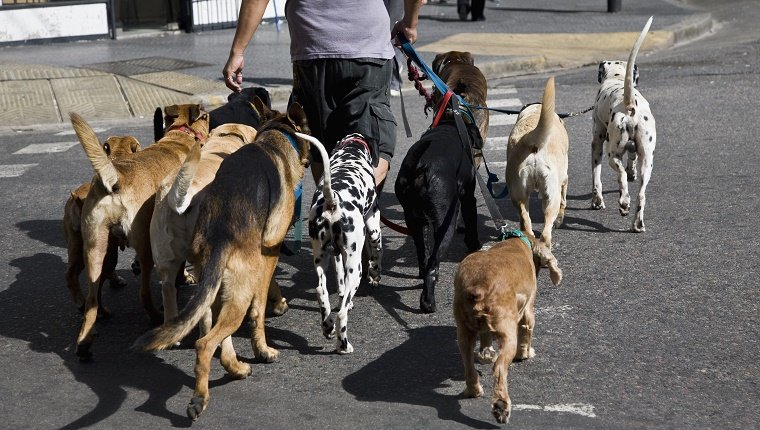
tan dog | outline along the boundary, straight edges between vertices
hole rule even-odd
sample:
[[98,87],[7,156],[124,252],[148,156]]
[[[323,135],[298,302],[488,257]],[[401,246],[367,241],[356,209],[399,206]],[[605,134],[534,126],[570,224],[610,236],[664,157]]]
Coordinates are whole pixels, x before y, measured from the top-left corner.
[[[150,226],[151,246],[154,261],[161,280],[165,323],[178,315],[176,296],[175,278],[183,267],[188,255],[191,241],[201,202],[205,197],[205,188],[213,179],[222,161],[229,155],[244,145],[253,141],[257,132],[253,127],[240,124],[223,124],[212,130],[208,139],[201,149],[200,144],[195,145],[180,169],[176,176],[170,175],[165,178],[156,194],[155,206]],[[271,289],[272,299],[267,303],[272,305],[274,314],[280,315],[287,310],[287,303],[280,293],[279,286],[274,282]]]
[[204,411],[209,401],[208,380],[212,355],[221,342],[221,364],[232,377],[244,378],[251,374],[250,365],[238,360],[230,337],[241,325],[249,308],[254,327],[251,342],[256,357],[269,362],[277,359],[279,352],[267,346],[264,329],[264,312],[270,282],[278,260],[280,248],[293,216],[296,191],[302,179],[309,155],[309,143],[294,134],[299,131],[308,131],[306,118],[299,104],[294,103],[285,115],[269,110],[257,98],[255,105],[263,120],[268,120],[260,129],[253,144],[245,145],[226,158],[219,168],[214,179],[206,188],[206,197],[201,201],[189,258],[198,271],[198,291],[176,318],[144,335],[135,342],[134,348],[144,350],[165,349],[181,339],[212,311],[214,324],[210,331],[196,342],[197,358],[195,368],[196,382],[194,394],[187,408],[187,415],[194,421]]
[[[562,272],[550,250],[541,243],[517,230],[511,230],[502,235],[506,238],[489,249],[470,254],[460,263],[455,278],[455,290],[453,304],[458,343],[464,366],[466,387],[462,394],[467,397],[480,397],[484,393],[479,381],[479,375],[474,365],[474,350],[476,339],[480,334],[480,358],[493,362],[493,384],[492,413],[498,422],[504,423],[509,420],[511,405],[507,387],[508,365],[514,360],[521,360],[535,357],[535,352],[531,345],[534,322],[534,305],[536,293],[537,275],[541,266],[549,267],[552,282],[557,285],[561,282]],[[497,358],[490,355],[492,335],[499,341],[499,352]]]
[[[453,92],[461,96],[469,105],[487,107],[487,81],[480,69],[474,65],[474,60],[470,52],[451,51],[436,55],[432,65],[433,72],[437,74]],[[472,112],[484,145],[487,138],[489,119],[489,111],[485,109],[473,109]],[[482,159],[482,148],[477,148],[473,152],[475,156],[476,167],[478,167]]]
[[[65,275],[66,283],[75,304],[79,307],[80,311],[84,311],[84,296],[82,295],[79,277],[85,266],[83,244],[81,229],[81,210],[92,183],[88,182],[81,185],[71,193],[64,207],[63,228],[68,250],[68,261]],[[113,136],[108,138],[103,145],[103,149],[109,158],[114,159],[134,153],[141,149],[139,142],[133,136]],[[106,259],[115,261],[110,265],[115,266],[118,258],[118,245],[116,238],[110,237]],[[101,282],[107,279],[112,287],[117,286],[122,288],[127,282],[113,271],[100,278]]]
[[542,103],[529,105],[521,111],[509,136],[507,151],[506,179],[512,203],[519,212],[520,218],[520,226],[523,232],[529,235],[534,236],[528,206],[531,193],[536,190],[541,197],[544,215],[544,226],[541,237],[542,242],[551,250],[552,227],[561,225],[564,218],[568,180],[568,136],[562,121],[554,111],[555,105],[554,78],[550,77],[546,82]]
[[140,296],[143,305],[153,322],[160,323],[163,316],[154,308],[150,290],[150,277],[153,264],[150,246],[149,227],[157,189],[162,180],[180,166],[197,140],[205,140],[208,135],[208,115],[199,104],[167,106],[165,113],[173,119],[171,128],[162,139],[145,149],[131,156],[111,161],[104,153],[93,130],[84,119],[75,113],[71,114],[72,125],[96,173],[82,210],[82,232],[86,267],[90,284],[85,306],[84,321],[77,340],[77,355],[82,359],[89,359],[91,355],[90,348],[93,341],[93,330],[98,308],[100,288],[98,282],[103,273],[109,273],[113,268],[104,266],[109,236],[113,235],[135,250],[137,259],[142,268]]

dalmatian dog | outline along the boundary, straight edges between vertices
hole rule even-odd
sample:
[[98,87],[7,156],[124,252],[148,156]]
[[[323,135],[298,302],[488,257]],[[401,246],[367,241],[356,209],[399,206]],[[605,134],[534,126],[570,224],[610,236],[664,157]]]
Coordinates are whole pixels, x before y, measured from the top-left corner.
[[[367,238],[369,249],[369,282],[372,287],[378,286],[380,280],[381,240],[380,218],[373,172],[373,160],[378,156],[362,135],[352,134],[342,139],[334,149],[313,199],[308,228],[312,246],[314,267],[319,278],[317,292],[321,313],[321,323],[324,336],[329,339],[336,336],[336,350],[340,355],[354,352],[347,336],[347,313],[353,306],[352,300],[359,286],[362,274],[361,252]],[[340,304],[337,312],[337,324],[333,317],[327,289],[326,274],[331,255],[335,263]]]
[[[634,45],[627,61],[605,61],[600,63],[598,79],[601,85],[594,106],[594,119],[592,145],[592,166],[593,182],[591,208],[596,209],[604,208],[601,179],[601,162],[603,155],[603,143],[607,142],[606,151],[610,167],[618,174],[619,192],[619,211],[622,216],[628,216],[631,204],[628,189],[628,181],[635,181],[637,177],[637,167],[640,175],[640,187],[635,218],[632,225],[632,232],[645,232],[644,218],[645,198],[646,188],[651,176],[656,139],[655,121],[648,102],[635,87],[638,82],[638,70],[635,64],[635,59],[652,22],[650,17]],[[622,159],[627,153],[627,165]]]

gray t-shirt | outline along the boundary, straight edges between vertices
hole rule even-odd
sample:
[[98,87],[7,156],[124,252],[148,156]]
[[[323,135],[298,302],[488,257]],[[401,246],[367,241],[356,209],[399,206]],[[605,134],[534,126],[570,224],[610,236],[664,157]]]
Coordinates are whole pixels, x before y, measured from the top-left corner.
[[383,0],[287,0],[285,11],[291,38],[291,61],[327,58],[376,58],[389,59],[394,57],[394,51],[390,38],[390,19]]

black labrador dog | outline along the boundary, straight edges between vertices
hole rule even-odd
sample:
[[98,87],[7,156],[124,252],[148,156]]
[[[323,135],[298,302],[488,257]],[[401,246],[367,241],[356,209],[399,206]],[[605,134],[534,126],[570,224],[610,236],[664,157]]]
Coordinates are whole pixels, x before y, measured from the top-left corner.
[[423,312],[431,313],[436,311],[435,294],[435,285],[437,281],[440,261],[446,252],[456,229],[456,220],[461,209],[465,228],[464,239],[468,251],[473,252],[481,248],[476,225],[477,209],[474,193],[477,173],[473,162],[471,147],[482,147],[482,141],[477,127],[471,123],[466,126],[470,144],[461,138],[454,120],[446,119],[437,126],[426,131],[407,153],[401,165],[395,184],[395,193],[403,208],[406,224],[414,241],[419,265],[419,275],[423,280],[423,287],[420,299],[420,307]]

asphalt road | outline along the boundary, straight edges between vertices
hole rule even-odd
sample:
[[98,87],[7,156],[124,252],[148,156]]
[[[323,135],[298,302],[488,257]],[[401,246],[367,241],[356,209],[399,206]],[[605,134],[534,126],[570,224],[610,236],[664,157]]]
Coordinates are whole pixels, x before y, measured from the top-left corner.
[[[630,219],[618,215],[615,177],[605,163],[602,176],[607,210],[591,211],[590,115],[566,120],[570,140],[568,208],[564,227],[554,230],[555,253],[566,276],[559,287],[552,286],[545,271],[540,274],[535,335],[536,358],[510,366],[509,385],[513,408],[512,428],[754,428],[760,421],[758,290],[758,155],[755,127],[760,63],[757,1],[728,1],[711,11],[722,24],[715,34],[685,46],[639,58],[640,89],[650,102],[659,127],[653,177],[647,195],[646,234],[629,233]],[[149,327],[137,297],[137,281],[128,269],[133,252],[121,253],[119,271],[130,283],[123,289],[105,289],[104,300],[113,317],[98,322],[93,363],[79,363],[72,348],[82,320],[63,285],[66,251],[61,229],[62,208],[70,189],[91,178],[91,169],[73,135],[64,127],[0,136],[0,164],[20,166],[0,173],[0,199],[5,202],[0,221],[0,363],[0,413],[5,428],[158,428],[191,426],[184,412],[193,388],[194,334],[180,348],[152,355],[128,352],[129,345]],[[322,338],[314,288],[316,281],[308,249],[280,260],[277,276],[292,307],[286,315],[266,320],[268,341],[282,353],[276,364],[253,363],[253,375],[244,381],[228,379],[216,359],[211,366],[211,404],[194,428],[497,428],[487,398],[463,399],[457,395],[465,387],[451,310],[452,275],[465,250],[456,237],[438,281],[438,313],[429,315],[418,312],[419,282],[411,240],[385,228],[384,281],[371,295],[364,285],[348,320],[355,352],[347,357],[332,354],[333,342]],[[575,111],[589,106],[597,92],[596,67],[556,72],[558,111]],[[492,80],[490,102],[518,105],[539,100],[546,74]],[[146,145],[152,138],[148,121],[97,123],[98,135],[133,134]],[[416,95],[404,94],[413,134],[418,137],[429,122]],[[496,139],[486,154],[491,169],[503,176],[504,142]],[[233,340],[242,359],[254,363],[248,340],[250,326],[244,325]],[[387,218],[403,220],[389,185],[380,201]],[[484,241],[496,236],[481,198],[479,218]],[[509,118],[499,118],[489,132],[491,137],[508,136]],[[507,199],[498,202],[507,220],[517,225],[517,215]],[[486,394],[492,388],[490,366],[479,366]],[[542,228],[539,201],[533,200],[534,229]],[[399,155],[410,145],[400,126]],[[182,303],[192,294],[192,286],[181,290]],[[307,181],[305,195],[314,191]]]

